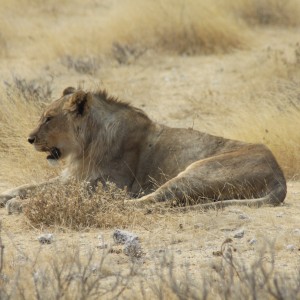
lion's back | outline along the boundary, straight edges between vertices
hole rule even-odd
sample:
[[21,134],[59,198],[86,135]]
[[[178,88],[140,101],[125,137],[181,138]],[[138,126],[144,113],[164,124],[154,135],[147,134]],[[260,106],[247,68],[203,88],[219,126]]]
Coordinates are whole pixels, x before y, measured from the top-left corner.
[[190,129],[164,127],[158,138],[153,135],[148,138],[144,146],[140,159],[139,170],[137,174],[140,179],[140,183],[146,181],[145,185],[149,185],[151,182],[147,182],[147,178],[151,178],[150,180],[156,181],[159,185],[176,176],[194,162],[221,153],[232,151],[238,148],[245,143],[231,140]]

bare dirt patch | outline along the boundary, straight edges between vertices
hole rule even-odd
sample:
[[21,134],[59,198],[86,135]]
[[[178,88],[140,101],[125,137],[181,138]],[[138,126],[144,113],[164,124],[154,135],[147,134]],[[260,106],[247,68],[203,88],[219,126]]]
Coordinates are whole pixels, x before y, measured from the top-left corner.
[[[190,25],[201,20],[181,6],[185,1],[175,1],[179,5],[168,11],[168,1],[163,5],[164,11],[152,18],[139,21],[143,15],[136,15],[132,24],[132,14],[143,11],[143,3],[134,8],[136,1],[128,1],[128,6],[120,1],[86,1],[84,6],[79,0],[48,3],[25,0],[20,4],[15,1],[6,1],[0,11],[0,58],[1,62],[0,79],[0,192],[19,184],[42,181],[58,174],[62,167],[54,169],[47,166],[44,155],[35,152],[26,140],[29,131],[34,127],[44,104],[60,95],[65,87],[79,85],[85,89],[105,88],[112,94],[146,111],[153,120],[172,126],[188,127],[226,137],[267,144],[272,149],[288,178],[288,195],[283,206],[254,209],[231,207],[221,211],[193,212],[169,212],[150,215],[141,222],[142,216],[124,219],[121,228],[135,233],[139,238],[143,253],[142,258],[136,259],[125,254],[123,246],[114,244],[112,238],[113,228],[100,229],[87,223],[74,229],[61,225],[39,226],[22,215],[8,215],[4,207],[0,209],[1,237],[4,247],[4,264],[0,266],[0,298],[61,298],[96,298],[100,296],[110,298],[181,298],[233,298],[267,297],[291,299],[299,298],[299,259],[300,237],[299,216],[300,210],[299,155],[300,65],[298,1],[282,1],[288,4],[283,9],[280,1],[226,1],[214,14],[212,6],[204,17],[212,19],[204,27],[197,23],[195,33]],[[53,233],[54,243],[41,245],[36,238],[43,233]],[[161,22],[157,17],[173,11],[173,15]],[[159,1],[155,1],[154,12],[159,6]],[[112,19],[107,18],[111,15],[123,17]],[[221,45],[214,41],[222,39]],[[153,23],[159,30],[153,30]],[[228,19],[220,21],[221,16]],[[239,232],[240,238],[234,237]]]

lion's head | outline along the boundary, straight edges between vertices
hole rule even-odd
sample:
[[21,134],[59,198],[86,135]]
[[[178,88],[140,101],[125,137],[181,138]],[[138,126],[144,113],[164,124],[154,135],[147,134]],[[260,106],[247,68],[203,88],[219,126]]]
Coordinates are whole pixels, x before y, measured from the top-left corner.
[[80,145],[78,145],[76,137],[78,133],[79,124],[85,116],[89,105],[88,103],[92,96],[90,93],[86,93],[82,91],[77,91],[73,88],[69,87],[64,90],[62,97],[49,105],[45,110],[40,119],[38,126],[30,134],[28,138],[28,142],[33,145],[37,151],[46,152],[50,154],[46,157],[50,163],[56,162],[60,159],[62,159],[80,150]]

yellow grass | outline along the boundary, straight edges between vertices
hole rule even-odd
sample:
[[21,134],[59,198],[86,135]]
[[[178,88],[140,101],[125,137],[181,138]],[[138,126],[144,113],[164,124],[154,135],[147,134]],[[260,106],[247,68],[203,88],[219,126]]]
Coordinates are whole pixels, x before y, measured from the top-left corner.
[[[300,134],[299,101],[300,61],[299,38],[300,2],[296,0],[219,0],[207,1],[201,0],[131,1],[91,0],[83,1],[2,0],[0,8],[0,186],[1,190],[25,183],[42,181],[58,174],[61,168],[53,169],[47,165],[44,153],[37,153],[26,140],[29,132],[35,127],[45,103],[60,96],[63,88],[83,82],[88,86],[107,88],[109,92],[143,109],[156,121],[169,125],[194,128],[230,138],[266,143],[273,151],[289,180],[286,205],[274,208],[264,207],[257,209],[231,207],[221,211],[173,213],[145,215],[141,212],[125,208],[123,204],[124,193],[117,191],[100,191],[91,198],[86,196],[80,186],[74,186],[69,192],[59,186],[51,191],[42,190],[34,196],[25,211],[25,215],[8,215],[3,207],[0,211],[1,223],[0,251],[4,243],[4,256],[0,254],[0,298],[49,298],[95,299],[102,297],[137,299],[176,299],[195,298],[208,295],[208,299],[274,298],[297,299],[300,294],[295,264],[298,258],[299,226],[299,183],[290,180],[299,178],[300,162],[299,146]],[[126,256],[120,246],[111,244],[113,227],[123,227],[138,234],[144,254],[138,261]],[[54,232],[55,244],[39,246],[37,236],[44,231]],[[245,237],[227,244],[224,250],[221,246],[240,227],[245,228]],[[107,249],[97,249],[99,233],[109,245]],[[272,241],[269,248],[262,245],[268,239]],[[255,237],[258,243],[253,245],[248,242]],[[49,76],[53,79],[49,84],[45,81]],[[295,250],[287,250],[290,245],[295,246]],[[90,259],[90,248],[95,255]]]
[[[36,125],[39,119],[40,114],[44,105],[40,96],[36,97],[28,90],[30,83],[25,85],[23,91],[25,94],[13,84],[11,87],[4,88],[0,88],[2,108],[0,114],[0,134],[1,138],[0,143],[1,153],[0,151],[1,170],[0,176],[6,182],[14,182],[14,184],[21,184],[26,182],[29,174],[32,182],[38,182],[46,178],[53,177],[57,172],[55,169],[45,172],[45,168],[48,167],[44,157],[38,154],[33,152],[27,140],[29,133]],[[16,166],[15,170],[10,169],[12,165]]]
[[[288,179],[298,179],[300,174],[299,168],[300,166],[300,160],[298,146],[298,141],[300,137],[300,133],[294,129],[300,126],[299,113],[298,109],[291,112],[276,113],[273,115],[264,114],[252,115],[244,115],[242,119],[237,124],[235,128],[231,130],[232,131],[226,135],[229,137],[256,143],[258,142],[267,145],[273,152]],[[253,114],[257,113],[253,111]]]
[[300,2],[293,0],[224,0],[224,7],[228,9],[228,12],[233,12],[235,16],[239,17],[244,20],[250,25],[275,25],[292,26],[296,26],[300,24]]
[[30,196],[30,200],[24,209],[24,213],[32,226],[36,227],[51,226],[56,226],[69,228],[79,230],[90,227],[107,228],[122,228],[130,225],[141,226],[149,226],[155,220],[151,215],[151,219],[144,216],[144,211],[135,209],[134,207],[129,207],[124,205],[124,200],[129,198],[126,191],[118,189],[114,184],[108,183],[104,189],[100,184],[92,194],[86,183],[72,181],[66,185],[64,184],[59,184],[51,189],[45,188]]
[[145,49],[159,49],[173,53],[182,54],[191,54],[221,52],[227,52],[236,48],[243,48],[247,43],[247,31],[245,26],[229,15],[225,13],[215,1],[197,1],[193,0],[181,1],[168,0],[164,1],[157,0],[153,1],[144,1],[128,0],[121,3],[113,12],[105,26],[106,30],[105,33],[110,35],[113,43],[117,43]]
[[[54,1],[47,3],[36,0],[10,1],[4,0],[0,9],[0,43],[1,47],[0,56],[5,57],[16,58],[23,54],[34,59],[45,61],[62,57],[68,55],[76,56],[91,55],[115,57],[116,45],[121,47],[124,51],[137,56],[149,49],[160,50],[180,54],[217,53],[228,52],[234,49],[247,47],[251,44],[249,27],[244,23],[253,24],[267,24],[296,26],[300,21],[300,3],[295,0],[248,0],[230,1],[168,0],[140,1],[136,0],[114,1],[101,1],[95,7],[92,1],[86,1],[85,7],[80,7],[81,1]],[[96,8],[99,14],[91,13]]]

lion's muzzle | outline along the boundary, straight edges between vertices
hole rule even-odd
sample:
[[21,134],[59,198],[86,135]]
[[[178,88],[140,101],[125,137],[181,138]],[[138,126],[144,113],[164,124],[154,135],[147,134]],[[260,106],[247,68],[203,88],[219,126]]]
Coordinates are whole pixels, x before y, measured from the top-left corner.
[[48,160],[58,160],[61,156],[61,152],[58,148],[54,147],[50,149],[50,153],[47,157]]
[[29,136],[28,139],[27,139],[30,144],[33,144],[35,142],[36,138],[35,136]]

